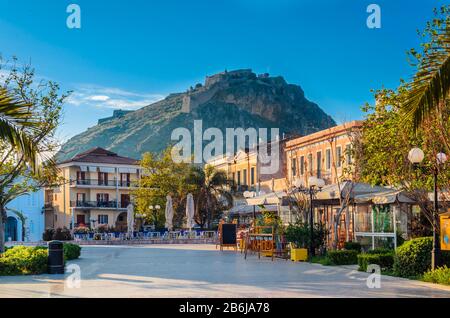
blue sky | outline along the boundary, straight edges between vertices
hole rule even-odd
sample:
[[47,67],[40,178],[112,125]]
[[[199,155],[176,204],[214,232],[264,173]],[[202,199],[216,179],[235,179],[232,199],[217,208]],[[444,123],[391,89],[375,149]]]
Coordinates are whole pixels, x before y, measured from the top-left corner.
[[[125,1],[101,0],[0,0],[0,53],[5,57],[16,55],[22,61],[31,61],[38,75],[59,82],[63,89],[75,91],[65,108],[64,123],[59,132],[60,138],[65,139],[94,125],[99,118],[109,116],[114,108],[135,109],[159,99],[172,92],[184,91],[190,86],[203,81],[204,76],[228,69],[251,68],[257,73],[268,72],[273,75],[283,75],[288,82],[300,85],[304,90],[307,98],[317,103],[338,122],[361,118],[360,106],[367,101],[372,102],[371,88],[396,87],[400,78],[409,78],[413,73],[406,60],[405,50],[419,45],[416,29],[425,27],[425,22],[431,18],[433,8],[442,5],[446,1],[414,0],[340,0],[272,0],[166,0],[162,1],[134,0]],[[66,8],[71,2],[81,6],[82,29],[76,30],[66,28]],[[368,29],[366,8],[371,3],[380,4],[382,25],[381,29]]]

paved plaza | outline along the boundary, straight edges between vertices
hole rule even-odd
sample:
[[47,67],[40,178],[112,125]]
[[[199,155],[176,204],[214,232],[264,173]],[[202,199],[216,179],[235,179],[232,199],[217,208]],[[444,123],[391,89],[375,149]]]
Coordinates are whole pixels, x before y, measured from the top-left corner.
[[270,258],[260,258],[252,254],[246,261],[243,254],[230,250],[221,252],[212,245],[148,245],[144,246],[84,246],[80,259],[68,263],[80,265],[81,271],[81,288],[69,288],[64,275],[51,275],[8,277],[0,277],[0,297],[194,297],[198,298],[213,297],[450,297],[450,288],[426,283],[385,276],[381,277],[381,289],[369,289],[365,283],[369,274],[356,271],[356,266],[335,267],[306,263],[296,263],[279,259],[272,262]]

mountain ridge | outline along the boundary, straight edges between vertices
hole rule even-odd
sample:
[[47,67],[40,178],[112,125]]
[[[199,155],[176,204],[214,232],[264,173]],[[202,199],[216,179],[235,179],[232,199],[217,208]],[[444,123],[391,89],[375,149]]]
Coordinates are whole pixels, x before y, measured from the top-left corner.
[[328,128],[336,125],[335,121],[316,104],[306,99],[300,86],[287,83],[282,76],[270,77],[268,73],[257,75],[249,69],[243,70],[227,71],[206,77],[204,84],[198,84],[183,93],[173,93],[161,100],[131,112],[123,113],[119,112],[120,116],[114,116],[99,120],[98,124],[71,138],[62,146],[57,156],[58,160],[68,159],[80,152],[98,146],[138,160],[145,151],[159,152],[167,147],[171,142],[170,138],[173,129],[183,127],[193,131],[193,120],[203,119],[203,129],[217,127],[224,132],[226,128],[280,128],[280,133],[285,133],[289,135],[304,135]]

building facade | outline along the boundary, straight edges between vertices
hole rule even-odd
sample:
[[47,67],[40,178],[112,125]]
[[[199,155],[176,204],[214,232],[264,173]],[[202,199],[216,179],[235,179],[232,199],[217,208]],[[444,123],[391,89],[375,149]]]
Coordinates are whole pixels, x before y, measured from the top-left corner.
[[8,203],[6,207],[7,213],[7,220],[5,226],[5,241],[17,241],[34,242],[42,239],[42,234],[44,231],[44,214],[43,210],[44,206],[44,189],[40,189],[35,192],[30,192],[19,197]]
[[131,192],[139,179],[140,170],[138,162],[134,159],[120,156],[114,153],[98,147],[76,155],[71,159],[57,164],[65,183],[46,192],[46,228],[52,228],[88,226],[93,227],[104,225],[122,230],[127,227],[126,215],[127,207],[131,201]]
[[324,180],[326,184],[334,184],[341,178],[351,179],[353,170],[352,140],[357,137],[361,133],[362,121],[353,121],[305,136],[297,138],[287,141],[285,147],[287,168],[286,166],[286,171],[290,185],[297,179],[302,180],[303,184],[307,185],[308,177],[315,176]]
[[[274,167],[273,171],[269,174],[262,172],[264,166],[270,165],[270,163],[264,164],[261,159],[262,151],[258,153],[257,148],[245,149],[238,150],[234,156],[228,156],[226,155],[217,157],[207,162],[208,165],[211,165],[218,169],[226,172],[230,188],[234,194],[239,195],[246,191],[252,191],[258,193],[267,193],[277,191],[283,191],[286,187],[286,161],[284,148],[287,140],[283,140],[278,143],[278,149],[279,155],[276,157],[278,162]],[[268,151],[272,155],[269,143]]]

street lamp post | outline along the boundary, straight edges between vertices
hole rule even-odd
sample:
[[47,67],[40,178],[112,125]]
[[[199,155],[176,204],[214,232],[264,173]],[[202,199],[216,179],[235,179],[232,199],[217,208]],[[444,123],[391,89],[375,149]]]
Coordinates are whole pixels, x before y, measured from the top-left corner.
[[321,191],[325,184],[325,182],[323,179],[315,177],[316,176],[312,176],[308,178],[308,185],[309,186],[305,187],[301,179],[297,179],[294,183],[294,188],[298,191],[309,195],[310,203],[310,214],[309,218],[310,230],[310,242],[309,251],[311,256],[315,256],[314,239],[314,218],[313,214],[314,212],[313,203],[313,199],[315,194]]
[[[433,242],[432,255],[431,268],[434,269],[439,266],[440,262],[440,235],[437,229],[439,222],[439,209],[438,186],[438,175],[439,171],[438,166],[443,165],[447,160],[446,154],[442,153],[438,153],[436,157],[436,164],[433,168],[434,206],[432,219],[433,235]],[[409,152],[408,157],[409,161],[415,166],[416,166],[422,162],[425,156],[423,151],[419,148],[412,148]]]
[[[243,195],[246,199],[255,197],[256,196],[256,192],[254,191],[244,191]],[[254,226],[256,226],[256,207],[257,206],[253,205],[253,216]]]

